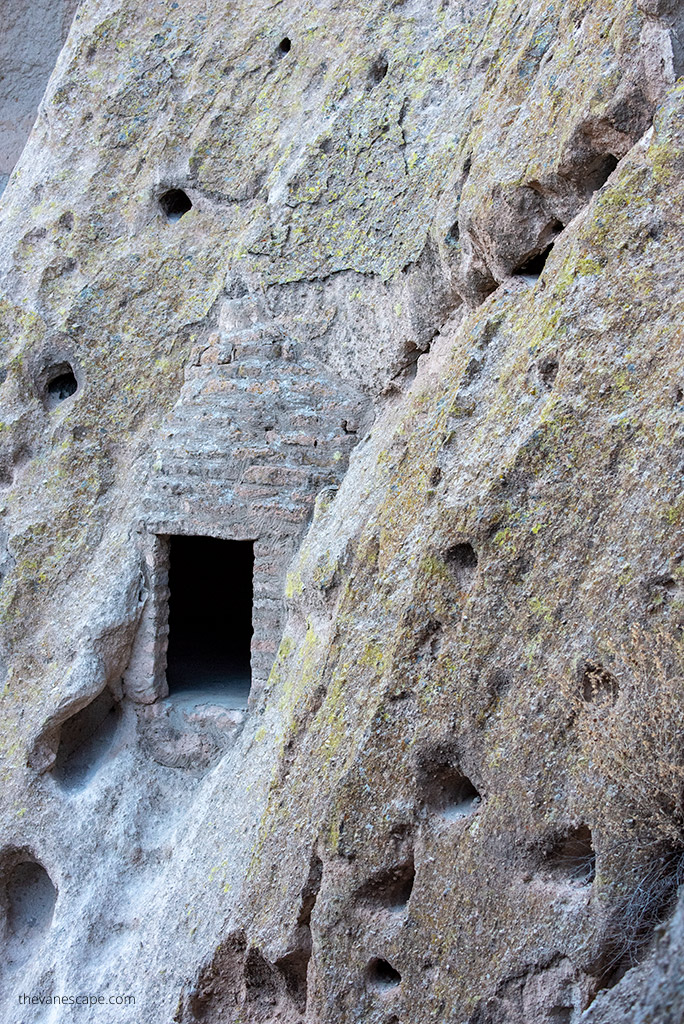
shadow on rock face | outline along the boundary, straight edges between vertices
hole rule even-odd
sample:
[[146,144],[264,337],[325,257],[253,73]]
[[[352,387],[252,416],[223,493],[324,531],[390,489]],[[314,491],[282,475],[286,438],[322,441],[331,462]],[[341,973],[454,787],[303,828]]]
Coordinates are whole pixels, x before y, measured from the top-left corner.
[[121,718],[120,707],[109,689],[105,689],[98,697],[62,725],[53,772],[54,779],[65,789],[77,789],[85,785],[98,769],[105,758],[114,740]]

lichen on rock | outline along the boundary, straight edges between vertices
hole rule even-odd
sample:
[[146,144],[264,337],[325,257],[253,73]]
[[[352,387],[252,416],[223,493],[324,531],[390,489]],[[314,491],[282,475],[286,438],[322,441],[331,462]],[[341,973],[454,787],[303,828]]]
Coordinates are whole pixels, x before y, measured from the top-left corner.
[[[81,0],[48,83],[49,48],[27,39],[14,3],[7,23],[17,40],[14,76],[45,88],[28,141],[0,165],[10,176],[0,202],[0,762],[3,780],[0,897],[3,913],[2,1020],[75,1020],[74,1005],[54,1006],[54,995],[96,994],[88,1020],[146,1022],[283,1024],[422,1024],[680,1023],[683,926],[676,888],[684,879],[682,705],[681,293],[684,22],[676,2],[469,0],[267,5]],[[215,678],[196,680],[201,651],[193,651],[187,693],[168,688],[180,613],[180,580],[174,537],[248,545],[252,587],[207,561],[201,571],[226,620],[251,601],[249,705],[237,708]],[[8,137],[24,139],[34,111],[27,88]],[[218,626],[217,673],[234,671]],[[18,1004],[21,993],[52,998],[49,1004]],[[22,5],[39,21],[44,4]]]

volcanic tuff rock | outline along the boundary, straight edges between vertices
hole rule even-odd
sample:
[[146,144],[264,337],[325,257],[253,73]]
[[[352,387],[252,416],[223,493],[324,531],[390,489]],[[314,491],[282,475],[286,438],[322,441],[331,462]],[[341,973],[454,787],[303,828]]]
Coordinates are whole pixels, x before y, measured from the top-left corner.
[[36,111],[60,50],[66,38],[78,0],[31,0],[30,4],[21,0],[4,0],[2,32],[0,36],[0,139],[0,195],[4,189],[10,173],[20,155],[35,118]]
[[[0,205],[0,544],[3,977],[0,1017],[9,1024],[57,1022],[363,1024],[678,1024],[684,1013],[684,925],[676,887],[684,879],[680,655],[684,577],[682,526],[684,159],[684,6],[676,0],[366,0],[201,3],[197,0],[82,0]],[[207,700],[193,707],[168,696],[169,539],[180,534],[254,542],[252,686],[247,710]],[[60,31],[27,33],[24,15],[75,8],[17,0],[4,13],[14,61],[0,95],[1,118],[22,138]],[[92,1008],[19,1003],[22,995],[103,995]]]

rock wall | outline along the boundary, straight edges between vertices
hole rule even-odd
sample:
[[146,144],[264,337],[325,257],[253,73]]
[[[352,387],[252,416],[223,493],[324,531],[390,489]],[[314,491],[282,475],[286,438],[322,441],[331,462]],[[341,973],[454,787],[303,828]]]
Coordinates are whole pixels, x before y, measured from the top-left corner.
[[0,195],[3,190],[28,137],[46,86],[66,37],[79,0],[7,0],[3,7],[3,25],[0,40],[0,175]]
[[[75,996],[88,994],[91,1022],[271,1024],[558,1024],[678,1024],[684,1011],[681,910],[676,893],[684,878],[681,431],[682,57],[684,9],[674,0],[575,0],[560,7],[532,0],[470,0],[266,5],[83,0],[0,208],[0,567],[2,1019],[15,1024],[83,1020]],[[181,704],[166,688],[170,536],[194,535],[255,542],[252,685],[247,712],[213,699]]]

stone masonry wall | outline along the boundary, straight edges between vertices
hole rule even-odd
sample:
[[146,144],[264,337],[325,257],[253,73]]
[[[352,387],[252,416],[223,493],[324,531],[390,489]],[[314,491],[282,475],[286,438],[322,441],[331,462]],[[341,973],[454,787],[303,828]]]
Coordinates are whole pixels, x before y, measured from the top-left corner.
[[266,296],[250,294],[239,279],[231,278],[227,288],[238,296],[222,299],[217,308],[217,327],[192,348],[178,401],[158,432],[152,465],[141,489],[141,519],[147,531],[159,535],[193,533],[255,542],[252,668],[255,701],[268,676],[283,631],[285,573],[297,549],[319,492],[338,484],[347,467],[349,454],[372,415],[367,397],[335,377],[288,333],[287,317],[276,320],[269,310]]

